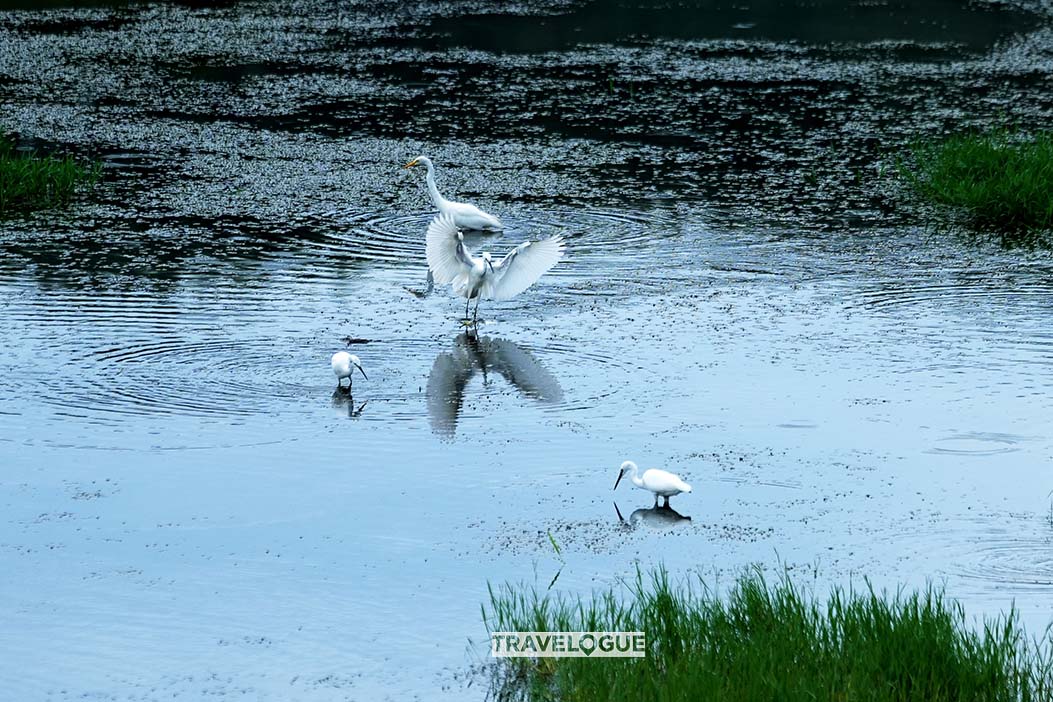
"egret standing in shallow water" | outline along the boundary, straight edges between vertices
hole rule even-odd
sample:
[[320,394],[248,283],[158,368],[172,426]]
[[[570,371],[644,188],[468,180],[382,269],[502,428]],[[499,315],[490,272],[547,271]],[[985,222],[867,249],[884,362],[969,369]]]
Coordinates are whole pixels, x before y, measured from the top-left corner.
[[658,500],[660,496],[665,498],[664,508],[669,506],[669,498],[684,492],[691,493],[691,486],[686,483],[677,475],[660,469],[647,469],[642,474],[638,474],[638,467],[633,461],[625,461],[621,466],[619,474],[614,486],[615,490],[624,476],[631,474],[631,481],[639,488],[651,491],[655,496],[655,505],[658,506]]
[[433,219],[428,228],[427,234],[426,257],[435,282],[441,284],[451,283],[454,293],[466,298],[465,318],[467,323],[469,301],[476,299],[474,320],[477,320],[480,299],[504,300],[512,298],[527,289],[558,262],[565,252],[564,239],[559,235],[540,241],[522,243],[498,262],[494,262],[489,252],[485,252],[479,257],[472,256],[465,247],[454,218],[448,214],[440,214]]
[[360,371],[364,378],[368,379],[362,367],[360,359],[356,356],[345,351],[340,351],[333,354],[331,361],[331,365],[333,372],[338,379],[338,388],[342,383],[342,379],[347,378],[349,382],[348,390],[353,384],[352,377],[353,369],[356,368]]
[[425,165],[427,170],[426,181],[431,200],[440,213],[451,215],[457,227],[466,230],[489,231],[498,231],[503,229],[503,225],[498,218],[483,211],[474,205],[450,201],[444,198],[438,189],[435,181],[434,168],[432,161],[427,156],[419,156],[406,164],[405,168],[411,168],[421,164]]

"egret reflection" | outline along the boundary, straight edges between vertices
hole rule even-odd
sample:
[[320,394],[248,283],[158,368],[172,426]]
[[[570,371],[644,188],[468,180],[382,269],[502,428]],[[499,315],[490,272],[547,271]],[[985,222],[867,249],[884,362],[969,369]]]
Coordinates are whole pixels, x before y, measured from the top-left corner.
[[672,508],[667,506],[657,506],[638,509],[632,512],[628,519],[624,518],[616,503],[614,505],[619,521],[631,528],[635,528],[641,525],[651,529],[660,530],[671,529],[684,522],[690,521],[692,517],[683,515]]
[[332,406],[341,415],[345,414],[350,418],[358,418],[361,414],[368,401],[363,401],[356,409],[354,399],[350,391],[351,387],[338,387],[332,394],[331,402]]
[[481,375],[483,384],[488,386],[496,373],[522,394],[545,404],[557,404],[563,400],[563,391],[557,379],[528,351],[508,340],[466,333],[457,336],[452,350],[440,353],[434,361],[427,384],[427,403],[432,430],[438,434],[452,436],[455,432],[468,384],[475,375]]

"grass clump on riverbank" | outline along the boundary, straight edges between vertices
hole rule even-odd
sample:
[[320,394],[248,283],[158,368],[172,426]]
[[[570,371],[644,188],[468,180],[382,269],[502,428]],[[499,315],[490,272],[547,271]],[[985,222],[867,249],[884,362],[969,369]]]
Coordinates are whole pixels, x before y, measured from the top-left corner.
[[17,151],[12,140],[0,131],[0,217],[66,203],[81,185],[92,185],[98,180],[101,170],[100,164],[83,165],[71,156],[62,157]]
[[1043,132],[1029,136],[1007,130],[955,135],[943,141],[920,144],[915,147],[911,163],[900,163],[900,172],[919,193],[931,202],[961,209],[974,227],[995,230],[1011,241],[1016,235],[1028,238],[1038,232],[1049,232],[1053,227],[1053,133]]
[[934,589],[891,597],[868,589],[862,592],[836,589],[823,601],[797,588],[787,577],[770,584],[758,574],[744,575],[724,597],[703,585],[674,585],[662,569],[627,584],[624,598],[609,590],[585,599],[561,597],[509,586],[490,591],[490,604],[482,610],[488,631],[644,631],[648,650],[646,658],[507,658],[495,663],[494,694],[498,699],[599,701],[604,700],[739,700],[743,701],[886,700],[1000,700],[1022,702],[1053,699],[1053,671],[1047,650],[1026,637],[1013,612],[979,630],[971,629],[961,608]]

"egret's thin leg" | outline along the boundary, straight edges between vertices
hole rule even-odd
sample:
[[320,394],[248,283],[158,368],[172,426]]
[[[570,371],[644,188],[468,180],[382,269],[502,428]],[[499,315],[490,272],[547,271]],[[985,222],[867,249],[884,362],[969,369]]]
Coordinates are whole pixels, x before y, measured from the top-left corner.
[[477,297],[477,302],[474,313],[473,321],[477,326],[477,321],[478,315],[479,305],[481,301],[481,294]]
[[465,319],[468,319],[469,313],[470,298],[466,298],[466,302]]
[[426,281],[426,286],[425,295],[430,294],[433,290],[434,286],[433,273],[429,267],[427,274]]

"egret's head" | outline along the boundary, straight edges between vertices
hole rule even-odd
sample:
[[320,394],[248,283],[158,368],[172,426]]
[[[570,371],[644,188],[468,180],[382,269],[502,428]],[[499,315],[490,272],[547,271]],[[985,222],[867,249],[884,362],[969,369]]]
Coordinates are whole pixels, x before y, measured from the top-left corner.
[[427,165],[431,162],[427,157],[423,156],[418,156],[406,164],[404,168],[411,168],[415,166],[422,165]]
[[636,470],[637,467],[635,463],[631,461],[626,461],[621,464],[618,476],[614,485],[614,489],[616,489],[622,478],[627,474]]
[[364,378],[368,379],[365,373],[360,360],[358,356],[351,354],[350,357],[350,361],[354,367],[356,367],[360,371]]
[[491,253],[487,252],[482,253],[482,257],[485,266],[489,268],[492,273],[493,270],[493,266]]

